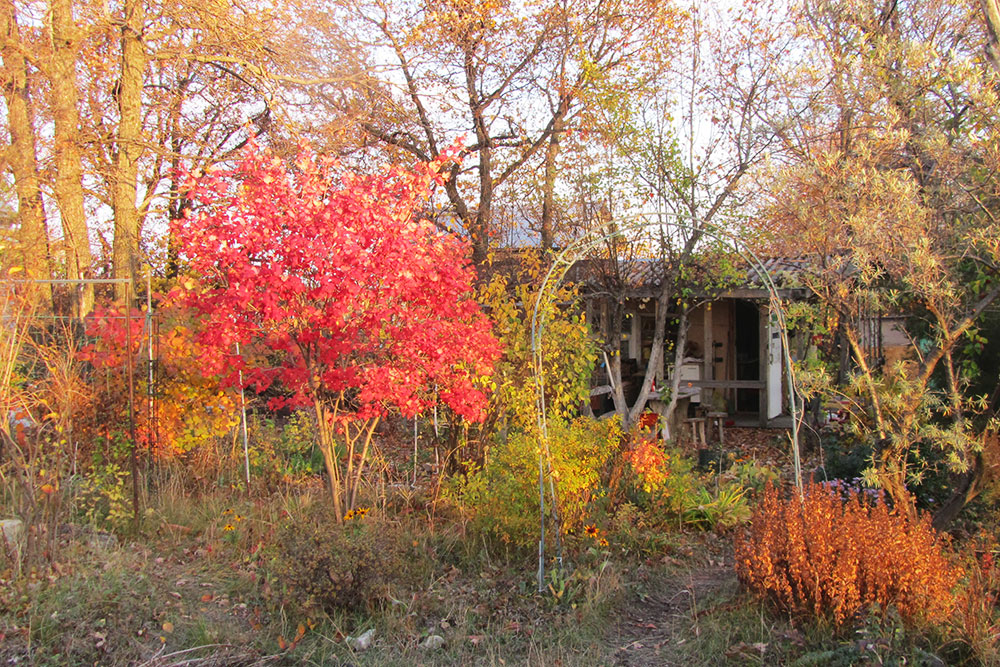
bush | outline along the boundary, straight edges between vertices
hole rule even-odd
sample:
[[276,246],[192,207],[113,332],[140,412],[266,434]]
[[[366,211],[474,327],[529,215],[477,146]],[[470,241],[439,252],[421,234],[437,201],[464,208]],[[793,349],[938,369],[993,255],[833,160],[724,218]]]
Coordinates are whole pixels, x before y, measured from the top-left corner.
[[982,665],[1000,665],[1000,644],[997,640],[1000,626],[1000,565],[996,562],[1000,552],[1000,545],[995,534],[991,534],[990,527],[982,530],[967,547],[966,565],[967,577],[957,600],[957,610],[953,618],[953,634],[959,638],[956,648],[959,655],[947,656],[954,664],[962,660],[973,663],[972,656]]
[[338,526],[333,516],[321,508],[311,512],[301,520],[287,524],[275,536],[277,552],[273,568],[275,580],[284,586],[285,597],[300,605],[304,611],[320,609],[330,614],[340,611],[359,611],[372,609],[385,598],[388,575],[392,567],[392,548],[379,538],[382,533],[364,508],[354,511],[342,526]]
[[675,521],[682,524],[710,530],[728,529],[746,522],[751,514],[741,476],[734,475],[717,487],[713,478],[704,478],[695,473],[692,462],[676,450],[664,451],[658,442],[648,437],[640,436],[622,455],[624,468],[615,480],[630,501],[645,512],[651,525],[663,526]]
[[[503,541],[523,546],[534,544],[538,538],[538,444],[530,434],[515,433],[507,441],[492,448],[484,466],[472,469],[464,482],[459,484],[456,493],[464,505],[474,510],[476,527],[499,536]],[[579,419],[567,424],[555,421],[550,424],[549,444],[563,528],[568,531],[581,529],[588,516],[588,506],[599,492],[601,471],[620,439],[620,431],[616,420],[599,421]]]
[[944,543],[931,527],[928,515],[913,521],[886,506],[880,494],[873,500],[853,491],[843,495],[827,485],[809,484],[802,497],[783,498],[770,486],[752,517],[748,534],[736,542],[736,566],[740,581],[753,592],[768,599],[792,614],[828,621],[838,628],[855,616],[876,607],[884,613],[893,607],[905,623],[943,621],[955,606],[954,588],[962,572],[947,557]]
[[252,414],[248,420],[251,477],[266,487],[275,488],[282,483],[295,482],[323,472],[323,461],[321,453],[315,442],[316,423],[314,413],[308,410],[296,410],[287,419],[278,419]]
[[650,515],[653,520],[665,522],[682,514],[689,500],[702,485],[702,481],[693,469],[692,463],[677,450],[663,450],[659,442],[647,436],[639,435],[622,454],[621,459],[625,466],[615,480],[624,492],[625,496]]
[[737,484],[730,483],[722,486],[713,493],[706,487],[699,488],[686,502],[681,517],[683,523],[704,529],[720,531],[732,528],[745,523],[749,520],[751,512],[746,497],[746,490]]
[[777,482],[779,478],[779,473],[776,469],[752,459],[749,460],[737,457],[732,459],[730,466],[721,476],[722,481],[736,484],[747,491],[752,496],[756,496],[763,492],[767,485]]
[[129,473],[125,469],[114,463],[108,463],[94,467],[82,481],[77,501],[84,518],[95,526],[122,534],[127,531],[133,518],[133,512]]

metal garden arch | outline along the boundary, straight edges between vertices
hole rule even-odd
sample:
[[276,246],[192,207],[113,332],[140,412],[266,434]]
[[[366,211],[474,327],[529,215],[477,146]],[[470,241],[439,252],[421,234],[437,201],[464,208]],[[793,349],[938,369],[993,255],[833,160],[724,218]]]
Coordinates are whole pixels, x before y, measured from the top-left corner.
[[[774,282],[763,262],[738,236],[716,225],[692,224],[691,218],[671,213],[651,212],[614,219],[605,223],[569,244],[557,254],[544,278],[534,305],[531,324],[532,336],[531,341],[536,392],[536,410],[539,439],[539,473],[540,531],[537,580],[539,593],[544,592],[545,574],[545,463],[549,460],[549,483],[554,520],[559,523],[555,486],[551,473],[551,459],[549,452],[542,343],[545,330],[543,307],[549,303],[571,267],[579,260],[606,241],[633,232],[652,230],[698,234],[729,245],[732,250],[757,271],[768,292],[771,311],[776,314],[786,371],[789,405],[792,421],[792,445],[795,481],[798,492],[802,493],[802,481],[799,442],[800,413],[783,307]],[[555,533],[558,565],[562,567],[561,540],[558,528]]]

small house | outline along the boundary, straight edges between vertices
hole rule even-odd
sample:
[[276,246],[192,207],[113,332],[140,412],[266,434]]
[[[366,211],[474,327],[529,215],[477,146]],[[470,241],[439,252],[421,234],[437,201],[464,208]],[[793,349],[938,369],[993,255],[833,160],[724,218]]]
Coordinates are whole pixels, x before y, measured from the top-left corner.
[[[781,427],[789,426],[787,374],[778,316],[773,310],[769,291],[757,269],[748,269],[744,279],[712,294],[694,295],[695,306],[688,314],[688,329],[682,364],[674,370],[676,325],[667,328],[664,353],[655,371],[655,390],[651,396],[650,409],[660,413],[674,372],[680,372],[679,409],[703,408],[706,412],[724,412],[736,424]],[[654,260],[633,260],[628,267],[629,277],[623,281],[619,268],[618,289],[608,288],[606,260],[582,260],[575,265],[567,278],[580,285],[588,319],[594,331],[608,335],[613,311],[622,313],[620,350],[622,370],[621,380],[628,405],[635,404],[651,355],[661,284],[658,279],[659,264]],[[872,363],[879,366],[898,352],[893,344],[899,337],[900,324],[897,319],[862,313],[863,346]],[[806,259],[774,258],[766,260],[763,266],[782,301],[808,300],[811,294],[799,279],[808,266]],[[613,410],[611,378],[607,372],[608,358],[599,359],[592,384],[590,409],[598,416]],[[794,330],[787,332],[793,360],[806,355],[811,342]],[[613,308],[616,299],[623,307]]]

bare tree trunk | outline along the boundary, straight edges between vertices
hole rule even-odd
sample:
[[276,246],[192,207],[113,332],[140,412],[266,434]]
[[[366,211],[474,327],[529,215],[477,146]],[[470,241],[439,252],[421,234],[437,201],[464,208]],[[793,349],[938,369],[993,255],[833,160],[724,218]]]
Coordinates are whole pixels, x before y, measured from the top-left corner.
[[[122,27],[120,76],[118,86],[119,123],[112,188],[115,226],[114,231],[112,265],[115,278],[131,277],[138,273],[138,216],[136,208],[136,193],[142,124],[142,79],[146,62],[146,54],[142,39],[142,32],[145,19],[145,10],[141,0],[127,0],[124,5],[124,23]],[[116,299],[124,296],[125,285],[116,285]]]
[[981,481],[984,475],[984,467],[981,455],[976,455],[971,469],[958,477],[952,487],[952,494],[948,499],[935,513],[932,520],[932,526],[939,531],[945,531],[965,506],[979,494]]
[[[646,367],[643,383],[636,401],[630,410],[629,419],[630,424],[637,423],[641,414],[646,407],[657,367],[659,367],[664,347],[667,317],[672,294],[672,282],[664,281],[657,303],[657,310],[654,325],[654,331],[649,360]],[[682,317],[686,320],[686,310]]]
[[[0,37],[3,41],[0,51],[6,70],[3,88],[8,111],[8,120],[11,143],[6,157],[13,173],[18,203],[20,226],[19,239],[26,277],[30,279],[50,278],[48,237],[37,162],[33,118],[27,79],[27,72],[13,0],[4,0],[0,6]],[[51,305],[51,288],[33,290],[33,296],[44,306]]]
[[[680,253],[671,260],[664,258],[665,271],[661,284],[654,330],[650,360],[646,367],[642,387],[638,398],[630,413],[630,421],[633,425],[645,407],[649,393],[662,353],[665,337],[665,325],[670,306],[675,296],[682,267],[693,255],[696,247],[704,233],[704,228],[697,228],[692,230]],[[686,344],[686,324],[688,307],[684,306],[682,313],[684,325],[679,330],[676,342],[675,357],[679,354],[682,362],[684,348]],[[706,216],[705,221],[711,220],[721,203],[720,197]],[[675,380],[679,375],[679,365],[674,372]]]
[[328,476],[329,486],[335,517],[338,524],[342,523],[344,514],[343,503],[343,487],[339,462],[337,457],[335,440],[332,432],[327,408],[320,399],[315,399],[314,404],[319,434],[319,444]]
[[489,174],[491,166],[491,155],[488,149],[480,150],[481,193],[478,207],[469,230],[472,242],[473,252],[472,262],[477,266],[485,262],[489,252],[489,231],[492,215],[492,201],[493,193],[492,180]]
[[[52,42],[53,50],[51,62],[52,108],[54,123],[55,165],[55,197],[59,207],[63,230],[67,245],[66,273],[69,279],[89,278],[93,258],[91,251],[84,209],[81,150],[78,142],[79,132],[78,94],[76,71],[77,41],[71,0],[51,0]],[[78,316],[89,312],[93,305],[93,286],[84,286],[82,290],[74,292],[74,311]]]
[[486,108],[477,88],[479,77],[472,45],[466,45],[464,64],[468,101],[479,150],[479,204],[474,215],[466,221],[473,248],[473,262],[477,266],[485,261],[488,253],[488,230],[491,219],[493,188],[492,163],[492,143],[485,117]]
[[907,488],[906,481],[908,467],[905,458],[900,461],[898,455],[890,447],[883,455],[879,456],[880,464],[880,471],[878,477],[879,483],[891,500],[898,511],[914,521],[917,517],[917,511],[914,499]]
[[361,427],[361,436],[363,439],[363,445],[358,466],[353,479],[346,480],[349,501],[347,507],[348,511],[356,508],[358,491],[360,487],[363,476],[365,465],[376,427],[380,421],[377,416]]
[[985,22],[987,29],[988,41],[986,49],[989,59],[995,70],[1000,71],[1000,5],[997,0],[981,0]]
[[679,323],[679,329],[675,340],[674,359],[674,371],[671,377],[670,390],[671,394],[670,399],[665,412],[664,417],[668,424],[670,423],[677,405],[681,378],[680,370],[683,363],[689,325],[688,310],[684,309],[681,313]]
[[[983,489],[996,481],[997,470],[995,465],[991,466],[986,461],[997,461],[997,452],[1000,448],[1000,436],[994,431],[988,431],[982,435],[982,451],[974,455],[968,471],[958,476],[952,486],[952,494],[938,510],[933,517],[932,524],[938,531],[945,531],[967,504],[976,498]],[[996,404],[992,403],[986,415],[993,417],[997,415]],[[1000,387],[999,382],[993,393],[995,397]]]
[[191,204],[185,193],[181,192],[180,168],[181,164],[181,153],[183,146],[180,124],[181,113],[183,100],[191,79],[187,75],[178,81],[176,96],[171,106],[169,115],[171,163],[170,194],[168,205],[168,219],[170,223],[167,240],[166,277],[174,280],[180,273],[179,250],[173,231],[173,224],[183,220],[187,209]]
[[540,227],[540,243],[543,251],[552,248],[554,240],[555,194],[555,184],[557,176],[557,160],[560,150],[560,141],[565,124],[563,119],[564,113],[563,108],[569,106],[560,99],[560,112],[553,118],[553,131],[550,136],[545,155],[542,211]]

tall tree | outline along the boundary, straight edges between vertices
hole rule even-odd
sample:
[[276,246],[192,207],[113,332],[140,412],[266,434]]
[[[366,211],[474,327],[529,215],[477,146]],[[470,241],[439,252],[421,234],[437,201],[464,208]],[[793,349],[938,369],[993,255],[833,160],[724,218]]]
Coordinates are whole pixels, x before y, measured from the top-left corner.
[[983,15],[986,25],[988,38],[986,46],[986,51],[995,70],[1000,71],[1000,3],[996,0],[981,0]]
[[[89,233],[84,207],[84,192],[78,82],[76,67],[81,37],[81,33],[74,16],[72,0],[52,0],[49,9],[51,44],[51,59],[42,67],[51,86],[51,108],[54,125],[54,193],[58,206],[64,236],[66,277],[70,280],[91,278],[92,256]],[[93,288],[89,285],[81,290],[71,290],[74,297],[73,310],[80,315],[88,313],[93,304]]]
[[48,248],[48,235],[37,160],[32,103],[28,81],[28,68],[13,0],[4,0],[0,6],[0,56],[3,60],[2,83],[9,127],[10,144],[6,151],[6,162],[10,165],[14,178],[18,204],[20,232],[19,237],[20,247],[25,274],[30,279],[44,279],[49,277]]
[[[137,206],[138,166],[143,116],[142,112],[143,100],[142,90],[147,58],[143,37],[145,25],[145,8],[142,0],[125,0],[123,4],[124,17],[121,26],[120,65],[116,94],[119,116],[112,177],[112,200],[114,212],[114,227],[112,264],[114,278],[132,277],[138,274],[137,256],[139,231]],[[116,285],[116,298],[124,298],[125,291],[122,285]]]
[[[33,18],[37,6],[15,0],[4,0],[5,103],[12,128],[9,165],[21,200],[18,213],[22,232],[46,240],[39,221],[53,231],[61,224],[64,242],[53,246],[52,258],[59,263],[55,271],[71,278],[134,275],[138,261],[152,258],[158,245],[147,233],[166,230],[165,218],[181,216],[186,204],[177,190],[176,169],[183,161],[203,168],[230,157],[253,134],[264,135],[281,116],[279,109],[296,100],[296,88],[315,84],[318,80],[314,60],[292,54],[286,43],[303,46],[291,37],[299,17],[283,8],[253,13],[238,5],[196,3],[179,0],[156,4],[135,0],[109,5],[81,0],[51,0],[45,4],[44,24]],[[73,309],[83,313],[91,306],[93,290],[71,291],[84,297]],[[50,192],[55,206],[42,208],[43,192]],[[41,272],[45,262],[34,258],[29,264]]]
[[[775,182],[765,221],[779,233],[786,251],[812,255],[815,269],[805,280],[825,308],[824,329],[840,331],[851,354],[845,393],[856,402],[857,421],[874,448],[868,480],[883,486],[899,506],[914,511],[908,489],[927,472],[927,459],[918,454],[921,444],[942,450],[947,468],[962,474],[975,468],[989,439],[975,415],[981,408],[969,393],[972,368],[963,363],[962,347],[984,311],[1000,297],[997,204],[1000,200],[995,72],[981,57],[989,42],[976,1],[951,3],[806,3],[803,18],[810,57],[798,85],[812,99],[808,111],[783,128],[787,146],[794,159]],[[873,312],[908,314],[907,332],[914,342],[907,363],[881,365],[864,343]]]
[[[728,216],[744,205],[752,191],[746,187],[745,179],[781,146],[770,119],[789,112],[781,87],[793,41],[789,33],[789,17],[770,2],[755,2],[722,10],[690,9],[679,27],[681,45],[675,58],[642,98],[604,107],[603,144],[615,153],[621,183],[614,190],[634,192],[630,207],[618,213],[659,212],[666,214],[661,222],[672,225],[667,233],[653,231],[627,240],[644,248],[643,263],[656,263],[656,304],[651,353],[637,399],[629,406],[622,388],[620,350],[622,308],[611,318],[606,338],[616,410],[627,428],[636,423],[647,402],[665,353],[668,329],[673,331],[674,366],[678,368],[683,360],[689,313],[697,302],[678,298],[684,288],[698,288],[707,293],[732,279],[727,271],[695,278],[691,270],[696,262],[722,251],[710,233],[717,229],[737,235]],[[629,287],[629,276],[637,273],[628,266],[633,259],[620,248],[608,247],[604,254],[613,258],[612,273],[604,278],[623,298]],[[678,395],[680,374],[674,373],[671,397]],[[676,405],[675,397],[667,406],[668,416]]]
[[[206,319],[202,337],[207,365],[226,372],[229,379],[262,389],[278,380],[289,402],[312,407],[317,415],[319,445],[327,468],[337,521],[355,507],[378,421],[391,411],[411,418],[440,401],[468,419],[481,422],[486,400],[473,379],[490,371],[499,351],[487,320],[471,297],[474,274],[467,264],[463,242],[415,219],[414,212],[428,195],[440,165],[422,165],[413,173],[395,168],[375,176],[339,172],[335,163],[302,150],[290,174],[279,160],[252,147],[234,172],[210,174],[188,185],[206,208],[177,229],[201,286],[181,293]],[[251,364],[232,353],[233,343],[258,352],[261,363]]]
[[[527,6],[511,2],[485,3],[455,0],[442,3],[378,0],[354,6],[352,15],[368,42],[364,47],[393,55],[393,66],[380,85],[364,91],[379,101],[361,127],[373,138],[425,160],[435,159],[456,134],[469,133],[465,154],[473,156],[464,166],[453,165],[444,186],[451,205],[441,223],[446,226],[455,222],[472,240],[474,262],[486,258],[493,230],[496,196],[517,176],[541,167],[544,200],[539,229],[544,247],[556,239],[553,227],[556,160],[569,129],[584,120],[584,112],[598,104],[600,95],[637,87],[662,65],[664,54],[672,43],[675,12],[667,3],[578,0],[555,0]],[[399,82],[399,92],[392,92],[394,80]]]

